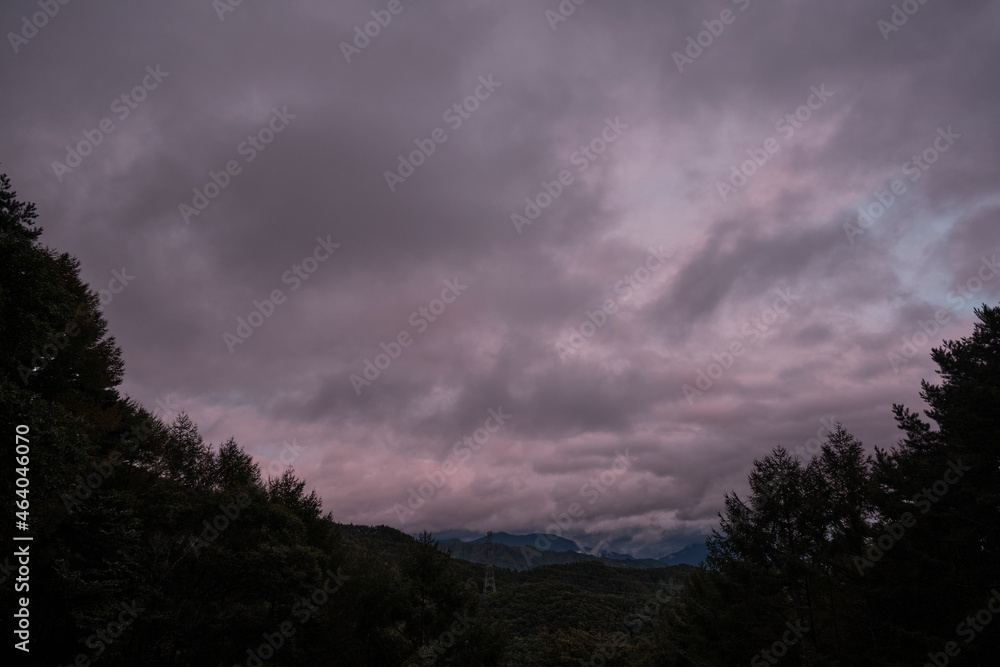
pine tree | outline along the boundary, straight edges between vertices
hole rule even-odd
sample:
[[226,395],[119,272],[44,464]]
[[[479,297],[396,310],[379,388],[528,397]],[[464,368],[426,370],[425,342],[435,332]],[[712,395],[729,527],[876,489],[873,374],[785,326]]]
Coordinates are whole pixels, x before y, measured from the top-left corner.
[[[930,354],[939,367],[940,384],[923,381],[921,395],[929,407],[925,412],[931,423],[901,404],[892,406],[896,419],[905,436],[893,450],[878,454],[878,479],[885,522],[883,534],[897,528],[902,517],[912,517],[911,524],[877,564],[872,573],[884,582],[885,596],[884,615],[893,619],[902,638],[920,637],[921,652],[937,651],[945,642],[955,640],[955,628],[963,619],[981,609],[993,590],[1000,588],[1000,379],[1000,308],[984,305],[975,311],[978,319],[971,337],[946,342]],[[998,647],[997,633],[985,633],[963,651],[963,656],[995,655]]]

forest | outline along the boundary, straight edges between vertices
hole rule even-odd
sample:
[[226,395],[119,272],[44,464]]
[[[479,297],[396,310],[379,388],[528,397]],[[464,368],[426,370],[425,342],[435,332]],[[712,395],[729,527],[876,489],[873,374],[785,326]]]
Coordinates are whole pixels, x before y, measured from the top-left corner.
[[427,532],[415,538],[390,527],[343,525],[292,468],[268,477],[236,440],[209,444],[185,413],[169,423],[118,390],[125,371],[121,352],[101,312],[100,295],[81,280],[78,260],[43,244],[34,205],[19,200],[6,174],[0,178],[0,348],[0,413],[13,460],[5,479],[9,522],[31,541],[15,541],[0,563],[14,646],[38,665],[248,665],[637,665],[641,666],[762,665],[992,665],[1000,651],[1000,417],[1000,306],[981,305],[969,337],[945,341],[931,351],[938,377],[921,383],[922,409],[894,405],[899,441],[870,449],[839,424],[816,455],[804,461],[779,446],[748,470],[749,494],[727,493],[704,567],[613,568],[598,562],[555,564],[520,570],[497,568],[495,595],[482,593],[483,567],[448,555]]

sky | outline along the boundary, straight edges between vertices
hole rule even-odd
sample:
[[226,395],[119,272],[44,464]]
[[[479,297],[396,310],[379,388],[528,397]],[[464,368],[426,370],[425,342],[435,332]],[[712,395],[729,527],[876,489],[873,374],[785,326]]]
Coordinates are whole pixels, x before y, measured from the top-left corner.
[[7,1],[0,7],[1,167],[22,199],[37,202],[43,243],[78,257],[125,357],[124,391],[169,421],[185,410],[214,445],[233,436],[272,475],[291,464],[338,520],[444,534],[556,532],[589,547],[657,557],[700,539],[714,527],[726,492],[745,492],[752,463],[780,445],[806,459],[837,421],[872,450],[898,441],[891,405],[921,408],[920,379],[935,380],[931,347],[972,333],[975,306],[1000,300],[1000,169],[999,4],[984,0],[651,2],[587,0],[292,2],[183,0],[167,3]]

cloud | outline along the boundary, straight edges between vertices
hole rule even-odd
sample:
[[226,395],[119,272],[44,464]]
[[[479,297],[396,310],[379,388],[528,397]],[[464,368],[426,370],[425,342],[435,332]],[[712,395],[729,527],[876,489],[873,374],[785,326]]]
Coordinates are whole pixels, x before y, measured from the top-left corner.
[[[817,7],[790,1],[677,6],[638,0],[612,6],[587,3],[553,31],[544,13],[558,3],[409,4],[347,61],[343,49],[380,6],[331,6],[305,1],[280,4],[246,1],[222,17],[207,3],[68,5],[30,40],[4,55],[0,112],[7,122],[0,155],[21,196],[38,202],[47,244],[80,257],[85,278],[96,286],[124,266],[136,279],[105,311],[127,362],[125,390],[142,401],[174,396],[215,443],[231,436],[266,463],[293,439],[305,448],[295,465],[339,519],[400,525],[393,509],[481,425],[487,410],[501,406],[514,418],[462,465],[403,529],[541,531],[627,448],[637,459],[568,532],[585,544],[655,556],[710,530],[726,490],[743,489],[751,463],[778,444],[804,443],[831,414],[872,447],[895,441],[891,403],[918,404],[919,378],[931,376],[930,342],[898,370],[887,356],[940,308],[950,314],[937,339],[968,335],[975,306],[1000,294],[1000,278],[970,291],[983,259],[997,253],[998,90],[989,77],[1000,57],[990,29],[1000,17],[995,3],[927,4],[886,41],[876,25],[891,9],[859,1]],[[962,135],[854,242],[844,231],[947,126]],[[672,57],[728,7],[737,18],[681,73]],[[724,202],[716,186],[771,137],[779,148]],[[231,354],[223,338],[276,291],[285,298]],[[610,298],[619,308],[568,356],[557,347]],[[693,403],[682,391],[738,342],[746,347]],[[520,234],[511,221],[565,172],[573,178]],[[625,277],[635,276],[652,246],[667,248],[671,259],[623,298]],[[116,104],[157,65],[169,74],[123,117]],[[779,123],[806,103],[814,85],[834,94],[789,134]],[[318,237],[340,244],[337,254],[307,271]],[[226,184],[186,223],[180,207],[222,182]],[[359,395],[351,381],[368,361],[385,365]],[[434,303],[449,279],[469,286],[443,309]],[[4,5],[0,25],[16,32],[27,9]],[[52,162],[65,162],[70,148],[89,152],[61,180]],[[791,290],[797,299],[771,320],[776,291]],[[82,145],[105,117],[115,125],[95,146]],[[615,141],[599,140],[608,121],[627,124]],[[392,358],[378,358],[404,332],[411,342]],[[413,171],[390,190],[385,172],[401,173],[401,158]],[[290,115],[286,128],[267,131],[276,111]]]

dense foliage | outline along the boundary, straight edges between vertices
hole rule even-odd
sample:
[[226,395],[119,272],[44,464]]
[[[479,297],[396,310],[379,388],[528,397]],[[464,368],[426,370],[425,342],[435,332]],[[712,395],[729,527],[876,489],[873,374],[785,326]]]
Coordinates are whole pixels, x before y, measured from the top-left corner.
[[923,381],[921,395],[929,407],[925,413],[937,428],[900,404],[893,407],[903,438],[889,452],[876,448],[874,458],[842,426],[830,435],[820,454],[803,463],[779,448],[753,466],[749,497],[727,496],[719,530],[710,538],[708,567],[694,576],[662,629],[662,665],[774,664],[799,665],[995,665],[1000,651],[1000,438],[1000,308],[982,307],[972,337],[946,342],[931,355],[939,367],[940,385]]
[[[18,496],[13,473],[6,477],[7,516],[16,516],[20,499],[30,499],[30,590],[15,590],[16,565],[6,556],[1,575],[9,610],[29,598],[32,664],[183,665],[665,665],[827,665],[994,664],[1000,649],[999,614],[1000,596],[1000,308],[982,307],[973,336],[933,350],[941,384],[922,383],[928,421],[900,405],[893,408],[903,437],[894,448],[871,455],[842,425],[831,434],[819,454],[804,462],[779,448],[753,465],[749,496],[727,495],[705,568],[612,569],[596,561],[553,565],[548,553],[523,572],[497,568],[497,595],[482,595],[482,566],[450,557],[427,533],[415,539],[391,528],[338,525],[292,469],[266,480],[253,460],[233,439],[215,447],[184,413],[169,423],[118,392],[124,363],[100,311],[100,296],[81,282],[77,260],[40,245],[33,206],[19,202],[4,175],[0,182],[0,422],[11,439],[18,424],[30,426],[30,490]],[[497,549],[498,563],[522,568],[513,549]]]
[[[250,456],[231,440],[217,447],[205,442],[194,423],[184,414],[169,424],[116,391],[124,371],[120,352],[100,312],[99,295],[80,282],[77,261],[41,246],[33,206],[18,202],[5,175],[0,182],[0,345],[0,421],[12,441],[18,423],[30,427],[30,514],[30,588],[15,591],[16,566],[8,555],[2,565],[7,610],[14,610],[19,597],[30,600],[30,664],[187,665],[361,665],[430,664],[499,664],[502,635],[482,612],[478,590],[459,579],[449,557],[428,537],[418,542],[398,532],[399,548],[389,553],[363,535],[345,534],[292,470],[265,480]],[[18,511],[14,474],[6,475],[7,517]]]

